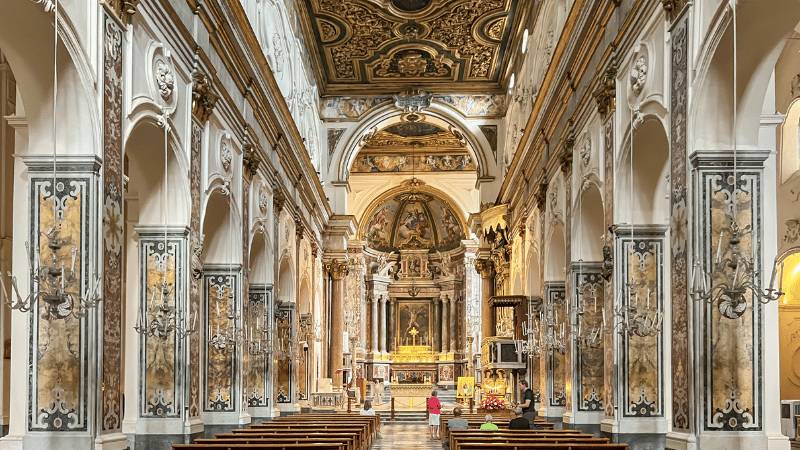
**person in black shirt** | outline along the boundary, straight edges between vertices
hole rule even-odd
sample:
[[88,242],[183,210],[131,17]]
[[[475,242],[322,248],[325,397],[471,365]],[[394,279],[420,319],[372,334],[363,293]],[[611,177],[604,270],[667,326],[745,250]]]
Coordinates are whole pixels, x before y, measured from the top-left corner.
[[509,423],[509,430],[527,430],[531,429],[529,420],[523,417],[522,416],[522,408],[518,406],[514,411],[514,417]]
[[530,422],[531,422],[535,419],[536,415],[535,405],[533,399],[533,391],[529,387],[527,380],[519,380],[519,387],[522,392],[522,401],[519,405],[522,409],[522,416]]

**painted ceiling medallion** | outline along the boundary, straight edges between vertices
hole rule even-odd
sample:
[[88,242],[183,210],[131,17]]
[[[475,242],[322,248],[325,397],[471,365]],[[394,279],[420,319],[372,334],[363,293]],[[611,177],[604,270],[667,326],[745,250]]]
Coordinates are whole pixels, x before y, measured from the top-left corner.
[[431,4],[432,0],[391,0],[391,3],[397,8],[403,11],[408,12],[416,12],[422,10]]
[[307,42],[315,42],[316,57],[313,62],[323,81],[322,95],[349,94],[383,94],[395,92],[405,87],[413,86],[436,92],[452,91],[455,86],[477,92],[502,92],[510,55],[510,40],[526,8],[530,8],[534,2],[504,0],[302,0],[304,28]]

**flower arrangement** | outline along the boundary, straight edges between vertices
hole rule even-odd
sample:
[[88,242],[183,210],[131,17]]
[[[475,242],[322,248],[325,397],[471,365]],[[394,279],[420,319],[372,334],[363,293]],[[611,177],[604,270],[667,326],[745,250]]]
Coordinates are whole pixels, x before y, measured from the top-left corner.
[[501,410],[506,408],[506,403],[503,398],[492,395],[488,395],[480,401],[479,408],[486,410]]

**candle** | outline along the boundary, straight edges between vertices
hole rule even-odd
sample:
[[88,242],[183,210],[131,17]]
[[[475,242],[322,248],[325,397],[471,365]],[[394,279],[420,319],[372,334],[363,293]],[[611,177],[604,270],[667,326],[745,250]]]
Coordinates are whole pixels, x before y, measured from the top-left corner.
[[65,289],[65,272],[63,263],[62,262],[61,269],[61,290],[64,291]]
[[719,235],[717,251],[715,261],[718,265],[720,263],[722,256],[722,240],[724,235],[724,231],[720,231]]
[[650,308],[650,302],[651,294],[651,290],[652,289],[648,288],[647,293],[647,303],[646,303],[648,311]]
[[74,247],[71,253],[71,272],[74,273],[76,261],[77,251]]
[[785,269],[784,265],[784,261],[782,261],[780,265],[780,275],[778,279],[778,292],[783,292],[782,286],[783,288],[784,269]]
[[603,309],[601,310],[602,316],[602,325],[604,329],[606,326],[606,318],[605,309]]

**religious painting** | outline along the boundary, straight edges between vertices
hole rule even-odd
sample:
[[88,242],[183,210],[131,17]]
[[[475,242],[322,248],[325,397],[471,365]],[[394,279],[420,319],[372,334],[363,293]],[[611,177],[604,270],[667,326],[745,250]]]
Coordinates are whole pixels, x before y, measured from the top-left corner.
[[450,382],[454,380],[454,368],[452,364],[443,364],[438,366],[438,382]]
[[460,215],[445,201],[431,192],[406,192],[387,199],[371,209],[361,222],[364,224],[360,234],[370,248],[384,252],[391,252],[400,249],[435,249],[441,251],[447,251],[457,248],[465,237],[465,227]]
[[390,201],[380,207],[374,215],[367,222],[365,239],[370,247],[378,249],[387,248],[391,246],[391,231],[398,206],[396,202]]
[[421,302],[403,302],[399,304],[397,323],[397,330],[401,346],[431,346],[430,331],[430,304]]
[[415,202],[409,202],[405,206],[400,215],[396,233],[396,241],[402,249],[404,247],[419,248],[427,248],[433,245],[433,232],[430,218],[426,210],[421,203]]
[[475,377],[458,377],[457,384],[457,398],[462,399],[468,399],[474,397],[475,384]]

